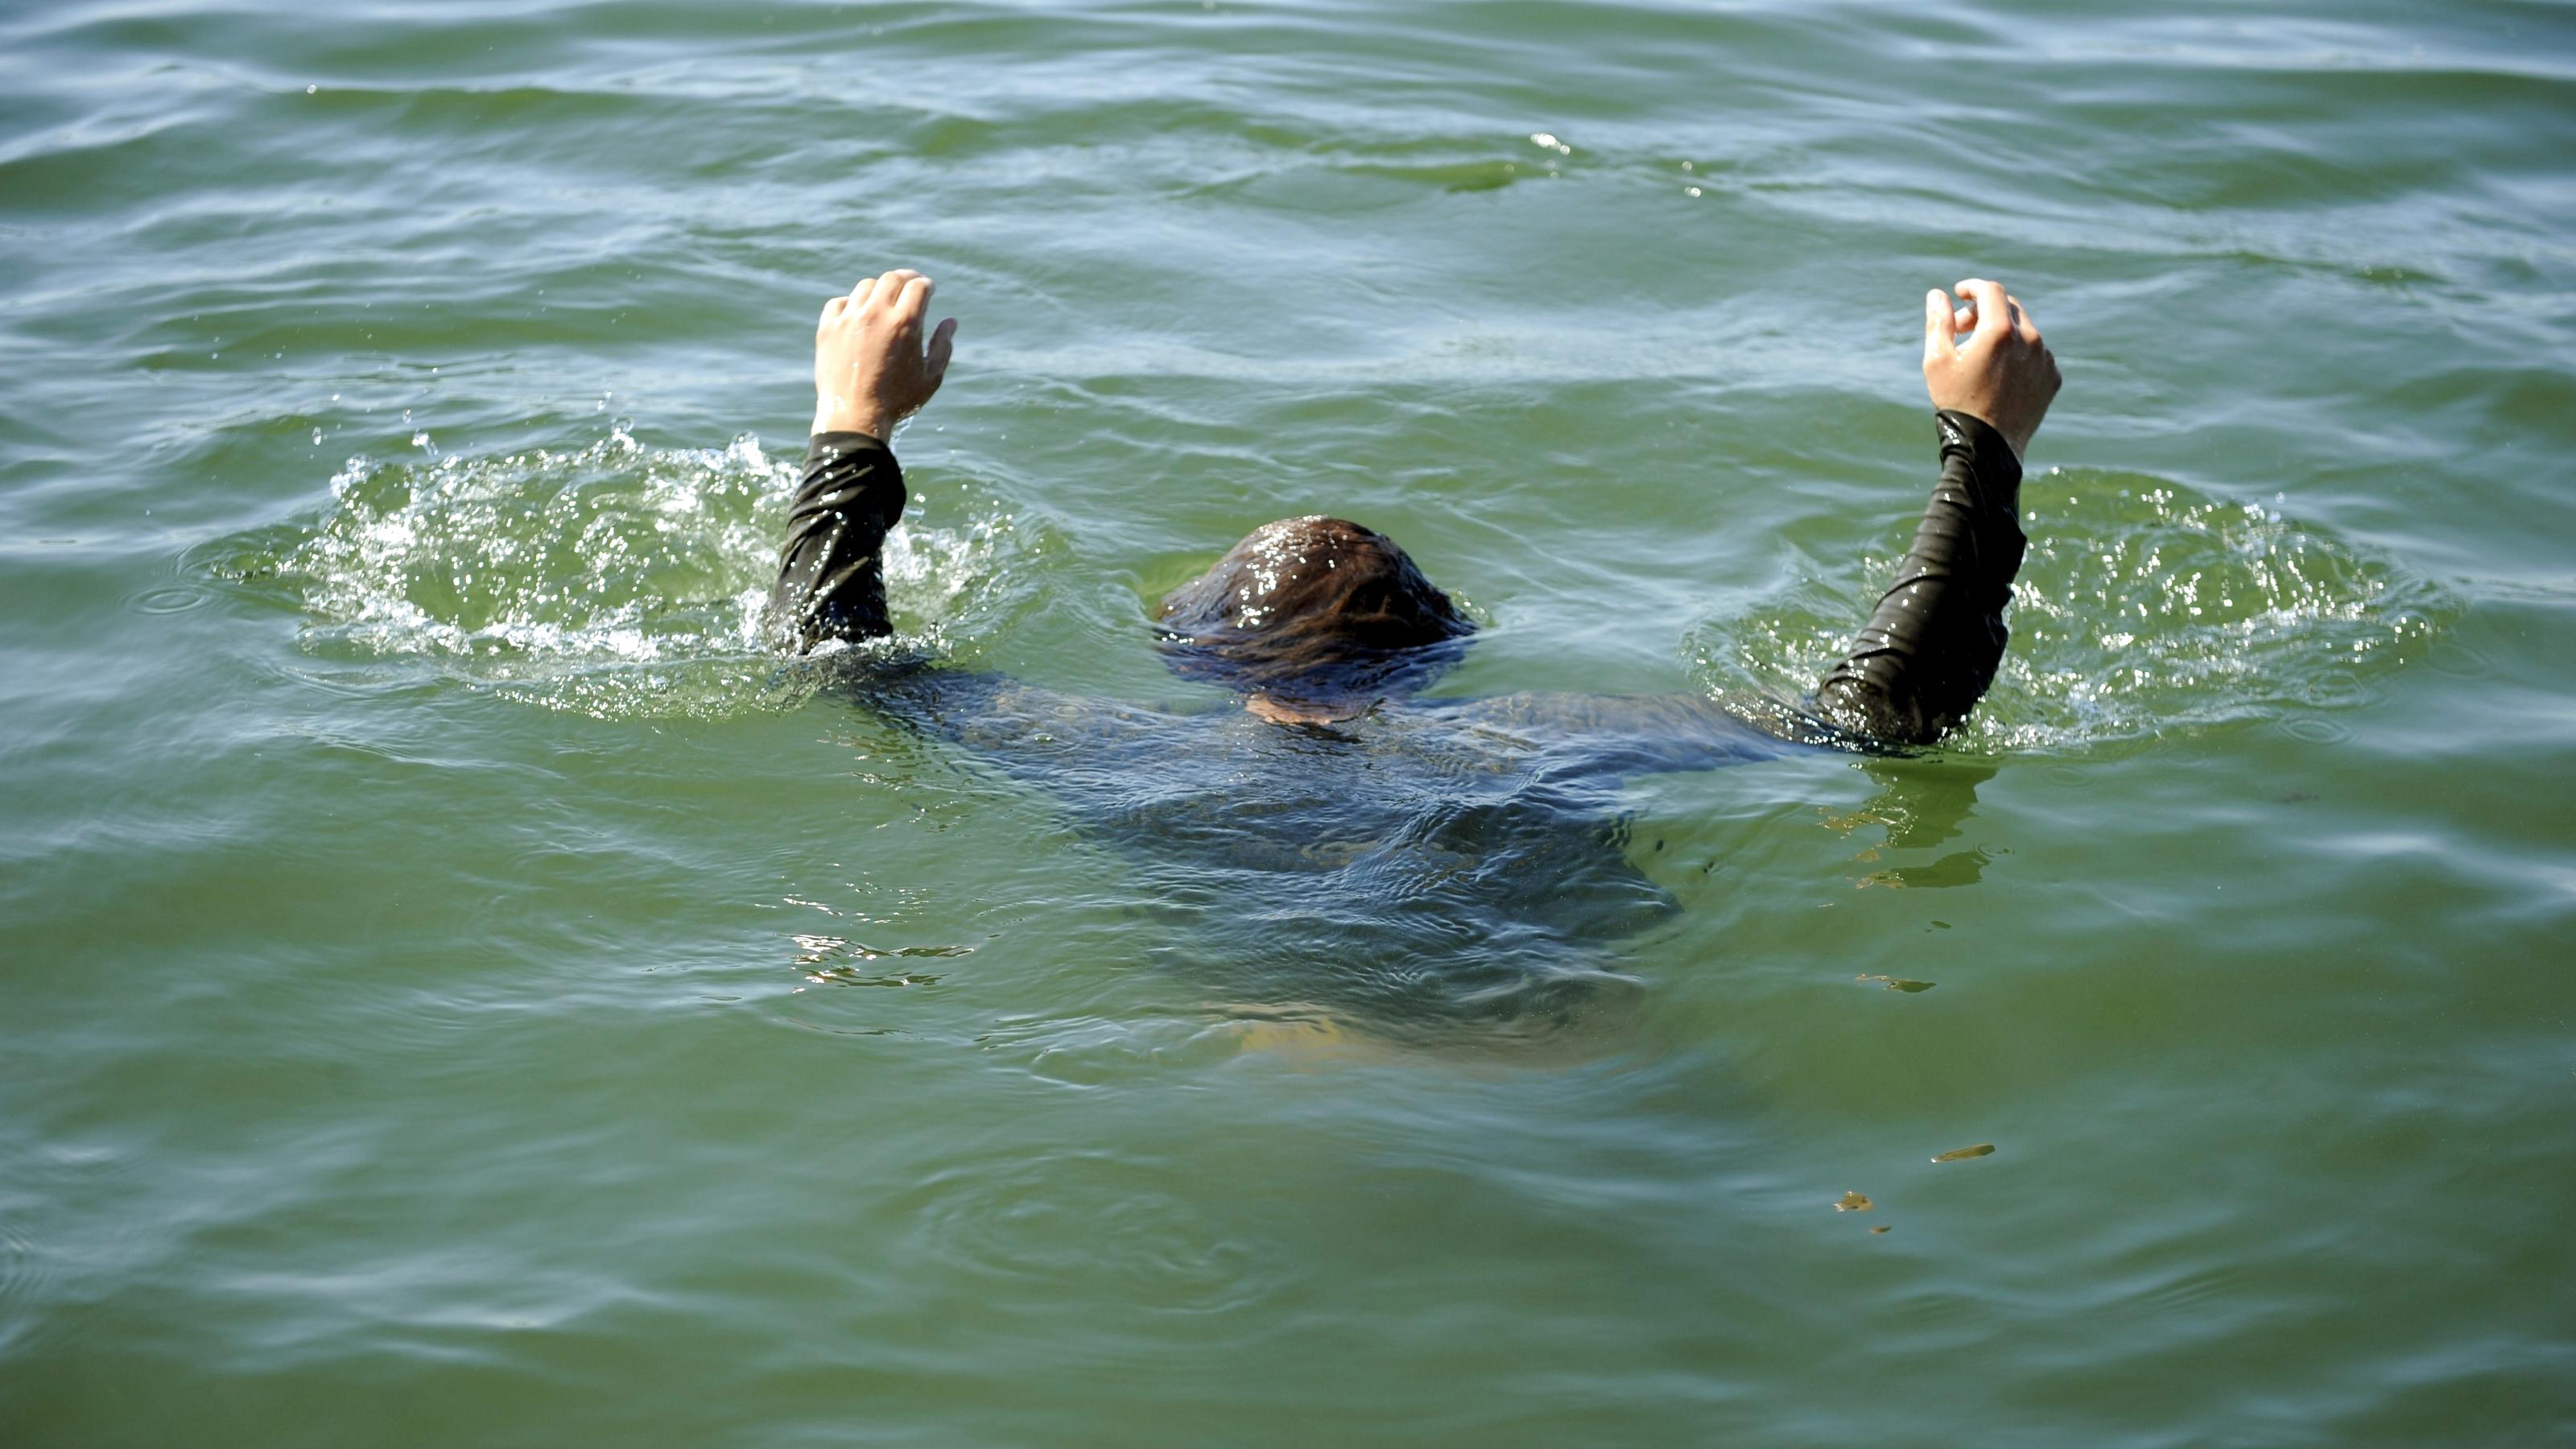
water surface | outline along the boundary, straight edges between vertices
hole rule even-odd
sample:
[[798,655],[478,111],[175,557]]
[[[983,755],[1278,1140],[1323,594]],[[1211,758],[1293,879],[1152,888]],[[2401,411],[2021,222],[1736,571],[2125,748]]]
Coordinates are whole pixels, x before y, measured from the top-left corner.
[[[2561,6],[1414,4],[113,4],[66,0],[0,17],[0,1440],[13,1443],[2552,1444],[2574,1436],[2576,1003],[2564,946],[2576,924],[2576,514],[2576,23]],[[1575,798],[1424,794],[1447,833],[1346,835],[1289,866],[1198,777],[1196,831],[1154,828],[1157,779],[1030,769],[871,711],[762,647],[757,612],[809,401],[806,344],[822,298],[899,262],[933,271],[962,331],[949,389],[899,441],[916,497],[888,570],[908,643],[1029,688],[1185,717],[1222,703],[1156,661],[1145,607],[1265,518],[1334,510],[1394,535],[1484,626],[1438,696],[1797,692],[1864,612],[1933,474],[1915,323],[1924,288],[1999,274],[2037,309],[2069,381],[2033,452],[2014,653],[1986,708],[1940,756],[1897,762],[1793,752],[1693,774],[1616,770]],[[1297,745],[1207,720],[1208,763],[1298,780]],[[1454,885],[1419,914],[1369,859]]]

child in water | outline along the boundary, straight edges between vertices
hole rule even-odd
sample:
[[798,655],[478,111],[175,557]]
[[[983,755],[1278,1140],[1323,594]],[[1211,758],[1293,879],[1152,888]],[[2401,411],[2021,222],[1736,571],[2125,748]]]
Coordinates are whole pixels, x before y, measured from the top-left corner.
[[1140,937],[1142,958],[1191,957],[1191,979],[1226,1000],[1314,1003],[1367,1022],[1567,1021],[1633,985],[1598,948],[1670,917],[1679,900],[1638,866],[1662,846],[1632,853],[1632,778],[1783,755],[1817,744],[1884,754],[1932,743],[1970,713],[1992,680],[2007,641],[2002,615],[2026,543],[2016,520],[2021,455],[2059,386],[2059,373],[2026,309],[1992,280],[1926,294],[1924,361],[1940,442],[1941,472],[1911,548],[1870,619],[1806,701],[1716,701],[1702,695],[1422,697],[1415,691],[1462,651],[1474,626],[1389,538],[1338,517],[1306,516],[1265,524],[1159,603],[1156,642],[1176,672],[1228,687],[1244,707],[1177,712],[1073,696],[898,650],[842,648],[890,634],[879,554],[907,499],[890,435],[939,389],[952,353],[954,320],[925,331],[933,282],[899,268],[826,302],[815,339],[817,402],[807,459],[790,507],[772,609],[783,636],[859,704],[908,730],[966,747],[985,764],[1041,788],[1132,864],[1139,907],[1197,925]]
[[[1776,734],[1861,747],[1927,746],[1964,719],[1990,685],[2009,636],[2001,617],[2026,544],[2017,519],[2022,456],[2060,385],[2060,373],[2029,312],[1996,281],[1960,281],[1960,307],[1937,288],[1924,297],[1924,371],[1940,439],[1941,472],[1912,546],[1876,609],[1802,710],[1758,714]],[[1392,540],[1346,520],[1318,515],[1274,521],[1251,532],[1201,577],[1165,596],[1157,618],[1161,646],[1177,671],[1234,688],[1252,715],[1282,726],[1347,724],[1404,697],[1454,655],[1472,626]],[[862,641],[889,633],[878,554],[907,497],[890,443],[895,424],[925,405],[940,386],[952,354],[955,318],[924,331],[935,282],[916,271],[897,268],[826,301],[815,338],[816,413],[773,595],[774,616],[800,653],[829,640]]]

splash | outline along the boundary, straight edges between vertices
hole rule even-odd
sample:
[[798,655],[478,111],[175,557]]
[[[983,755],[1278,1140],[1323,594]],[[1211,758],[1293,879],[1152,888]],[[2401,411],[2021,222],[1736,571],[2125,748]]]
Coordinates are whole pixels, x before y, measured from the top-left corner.
[[[765,610],[784,509],[798,470],[745,434],[721,449],[658,449],[639,444],[622,425],[586,447],[483,457],[447,453],[387,464],[354,457],[331,481],[332,503],[316,523],[229,542],[209,568],[235,581],[275,580],[306,616],[298,643],[315,657],[380,673],[452,678],[534,704],[606,717],[724,714],[796,704],[808,684],[779,670]],[[889,597],[912,645],[935,647],[948,619],[971,603],[1010,527],[1007,515],[991,513],[959,530],[898,526],[884,555]]]
[[[2186,729],[2345,707],[2364,699],[2369,684],[2420,652],[2457,609],[2447,593],[2425,580],[2264,505],[2203,499],[2170,480],[2091,470],[2053,470],[2024,483],[2023,502],[2031,544],[2008,617],[2013,644],[1988,700],[1949,745],[1969,755],[2090,747]],[[1722,691],[1755,690],[1781,698],[1801,698],[1844,646],[1862,608],[1856,593],[1814,585],[1780,606],[1715,632],[1697,660]],[[1870,580],[1887,578],[1896,558],[1881,553],[1863,565]]]

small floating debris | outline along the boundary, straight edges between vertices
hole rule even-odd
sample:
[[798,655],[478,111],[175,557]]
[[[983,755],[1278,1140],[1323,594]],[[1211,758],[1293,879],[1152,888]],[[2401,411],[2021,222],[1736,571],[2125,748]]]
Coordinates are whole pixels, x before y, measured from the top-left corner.
[[1894,977],[1884,974],[1860,974],[1855,981],[1864,982],[1876,981],[1882,983],[1885,989],[1917,994],[1931,989],[1938,983]]
[[1869,1230],[1873,1234],[1884,1234],[1892,1230],[1892,1225],[1887,1224],[1873,1225]]
[[1933,1164],[1946,1163],[1991,1155],[1997,1149],[1990,1143],[1984,1143],[1943,1152],[1929,1159]]
[[1848,1191],[1834,1203],[1834,1209],[1838,1212],[1863,1212],[1871,1210],[1874,1205],[1871,1199],[1857,1191]]

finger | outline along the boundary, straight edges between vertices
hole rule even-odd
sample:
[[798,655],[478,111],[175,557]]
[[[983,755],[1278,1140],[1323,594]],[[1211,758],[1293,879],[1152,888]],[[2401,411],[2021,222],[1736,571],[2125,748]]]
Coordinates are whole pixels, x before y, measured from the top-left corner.
[[856,285],[848,297],[848,303],[851,308],[865,307],[878,285],[878,278],[871,277],[864,279]]
[[934,331],[928,345],[925,370],[930,389],[935,392],[944,376],[951,357],[953,340],[958,320],[952,317],[941,321]]
[[916,273],[904,283],[890,307],[890,314],[900,329],[909,332],[917,332],[927,312],[930,300],[935,290],[935,282],[930,278]]
[[841,312],[851,300],[845,293],[828,298],[823,305],[821,316],[822,320],[827,321]]
[[2038,345],[2042,340],[2040,331],[2027,308],[2019,299],[2008,294],[2007,299],[2013,310],[2016,331],[2025,344]]
[[1954,347],[1955,325],[1953,308],[1949,296],[1939,289],[1932,289],[1925,296],[1925,325],[1924,360],[1927,365],[1940,360]]
[[1957,290],[1972,301],[1977,310],[1976,330],[1969,345],[1973,347],[1983,346],[1999,338],[2011,328],[2011,305],[2000,283],[1974,278],[1960,281]]
[[898,268],[885,273],[877,279],[872,301],[880,308],[890,308],[895,305],[905,285],[922,274],[910,268]]

